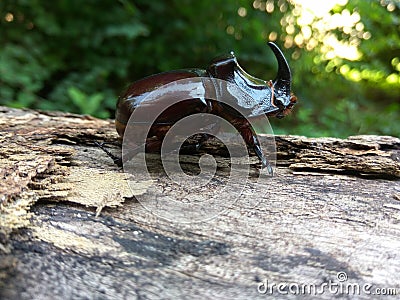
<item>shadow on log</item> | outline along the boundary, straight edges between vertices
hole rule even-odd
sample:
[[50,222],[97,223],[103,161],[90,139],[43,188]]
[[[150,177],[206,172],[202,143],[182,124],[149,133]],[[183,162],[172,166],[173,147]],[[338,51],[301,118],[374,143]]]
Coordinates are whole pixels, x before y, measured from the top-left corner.
[[[114,154],[120,152],[113,122],[73,114],[12,109],[0,106],[0,176],[0,219],[1,223],[0,266],[0,298],[5,299],[94,299],[160,299],[198,299],[263,299],[272,293],[275,299],[286,299],[287,294],[302,294],[295,284],[303,288],[303,294],[325,299],[337,296],[351,297],[351,291],[339,291],[335,294],[325,286],[330,282],[360,288],[358,299],[371,299],[369,294],[383,288],[390,294],[400,293],[398,278],[400,267],[400,139],[386,136],[355,136],[345,139],[290,136],[276,136],[277,154],[277,175],[264,181],[248,180],[228,191],[240,195],[221,204],[221,211],[206,222],[179,223],[160,218],[136,200],[156,186],[163,189],[163,197],[174,200],[165,204],[173,208],[186,191],[175,187],[161,170],[153,182],[136,179],[128,184],[127,176],[93,143],[106,141]],[[223,184],[229,172],[222,166],[211,187],[199,191],[199,197],[208,197]],[[229,166],[229,160],[215,140],[209,140],[203,150],[221,155],[217,160],[224,166]],[[188,170],[198,168],[198,157],[185,155],[182,159]],[[257,174],[257,158],[250,160],[252,174]],[[281,283],[286,283],[279,292],[276,286]],[[156,163],[157,154],[152,159]]]

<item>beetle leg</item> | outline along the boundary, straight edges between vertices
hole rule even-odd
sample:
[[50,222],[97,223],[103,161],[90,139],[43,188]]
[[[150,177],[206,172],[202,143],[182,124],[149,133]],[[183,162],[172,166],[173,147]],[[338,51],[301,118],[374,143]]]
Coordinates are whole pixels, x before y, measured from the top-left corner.
[[206,133],[202,133],[200,137],[200,138],[196,144],[196,150],[199,151],[201,147],[205,144],[206,141],[210,139],[211,136],[212,138],[212,135]]
[[[216,135],[220,130],[220,124],[218,123],[212,123],[214,124],[210,124],[207,129],[209,133],[201,133],[197,134],[199,137],[196,144],[194,145],[187,145],[189,150],[190,147],[193,150],[190,152],[185,152],[188,153],[198,152],[205,143],[208,140],[212,137]],[[184,151],[187,150],[185,147]]]
[[110,152],[104,145],[106,143],[102,143],[94,142],[96,146],[97,146],[105,152],[113,161],[115,165],[122,168],[124,163],[125,163],[134,157],[138,153],[141,148],[142,147],[136,147],[130,150],[123,155],[124,156],[119,157]]
[[200,133],[198,138],[197,139],[196,143],[185,143],[181,146],[180,151],[181,154],[191,154],[199,152],[199,151],[204,144],[210,137],[210,135],[205,133]]
[[104,145],[105,143],[94,142],[94,144],[104,151],[114,162],[118,167],[122,167],[122,157],[118,157],[110,152],[107,148],[104,147]]
[[273,176],[273,170],[271,165],[267,158],[266,158],[262,152],[260,144],[258,139],[253,129],[250,124],[246,122],[245,125],[240,126],[240,131],[247,145],[253,149],[260,160],[261,162],[262,168],[266,168],[269,175]]
[[257,142],[258,143],[254,143],[253,149],[260,160],[262,164],[262,168],[267,168],[267,171],[269,175],[273,176],[273,171],[272,167],[270,163],[267,159],[263,154],[261,150],[261,148],[258,142],[258,140],[254,135],[253,137]]
[[146,139],[145,150],[146,153],[156,153],[160,151],[161,150],[162,140],[161,140],[157,137],[151,137],[153,138],[148,138]]

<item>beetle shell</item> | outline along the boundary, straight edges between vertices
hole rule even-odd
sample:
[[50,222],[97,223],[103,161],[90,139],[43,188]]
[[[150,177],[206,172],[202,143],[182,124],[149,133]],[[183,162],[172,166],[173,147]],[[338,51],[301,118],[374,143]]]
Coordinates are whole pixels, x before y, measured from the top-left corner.
[[[187,79],[202,76],[205,72],[204,70],[198,69],[186,70],[177,70],[153,75],[146,77],[131,84],[127,90],[118,100],[117,105],[115,122],[117,131],[120,137],[123,136],[127,123],[133,111],[139,106],[149,93],[166,84],[183,79]],[[173,106],[164,111],[161,116],[157,120],[161,126],[166,125],[171,125],[182,118],[193,113],[205,111],[205,106],[203,102],[198,99],[193,99],[190,101],[182,101],[179,107],[177,106]],[[158,110],[158,104],[156,100],[151,106],[145,107],[148,109],[153,109]]]

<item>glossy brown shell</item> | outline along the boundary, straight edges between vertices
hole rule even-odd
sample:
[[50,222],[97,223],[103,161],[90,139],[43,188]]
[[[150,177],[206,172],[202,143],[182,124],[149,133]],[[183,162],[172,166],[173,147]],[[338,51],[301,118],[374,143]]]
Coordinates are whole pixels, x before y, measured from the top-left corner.
[[[196,69],[191,70],[179,70],[161,73],[146,77],[131,84],[123,95],[118,99],[115,120],[116,128],[120,137],[122,137],[129,119],[132,113],[145,98],[149,93],[166,84],[184,79],[194,78],[201,76],[206,76],[204,70]],[[189,99],[191,100],[179,102],[179,108],[177,105],[170,107],[162,113],[162,115],[156,120],[160,127],[153,129],[163,131],[161,127],[170,126],[180,119],[188,115],[206,110],[206,105],[198,99]],[[145,109],[150,109],[159,110],[157,99]]]

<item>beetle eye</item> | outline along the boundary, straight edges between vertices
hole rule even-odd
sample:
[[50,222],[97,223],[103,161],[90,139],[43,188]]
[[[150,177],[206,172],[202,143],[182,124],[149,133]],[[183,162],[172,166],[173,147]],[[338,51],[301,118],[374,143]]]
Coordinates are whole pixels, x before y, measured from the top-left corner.
[[285,105],[282,100],[277,98],[277,97],[274,96],[272,102],[273,100],[273,104],[281,110],[283,110],[285,107]]

